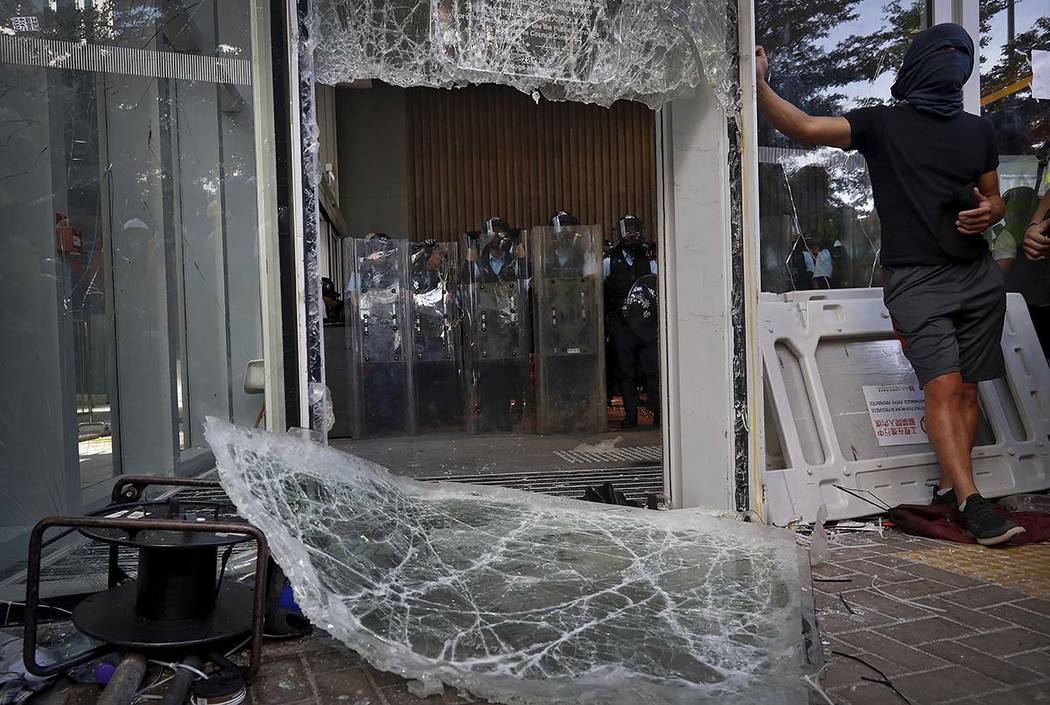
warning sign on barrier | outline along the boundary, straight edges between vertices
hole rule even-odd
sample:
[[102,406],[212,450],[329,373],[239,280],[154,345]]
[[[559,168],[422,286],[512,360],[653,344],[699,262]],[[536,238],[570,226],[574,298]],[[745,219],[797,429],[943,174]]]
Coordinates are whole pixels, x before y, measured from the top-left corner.
[[924,444],[929,442],[926,430],[924,395],[917,382],[901,384],[862,386],[863,391],[875,435],[880,446],[890,446],[914,444]]

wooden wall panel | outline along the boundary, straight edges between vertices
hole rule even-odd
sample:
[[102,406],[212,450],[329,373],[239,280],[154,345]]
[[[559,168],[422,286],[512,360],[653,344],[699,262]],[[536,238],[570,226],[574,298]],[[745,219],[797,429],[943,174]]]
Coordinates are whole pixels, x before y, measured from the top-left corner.
[[548,223],[552,214],[562,209],[577,215],[583,224],[601,224],[610,235],[617,219],[626,212],[643,219],[649,239],[654,233],[656,210],[655,114],[643,104],[620,101],[610,109],[570,102],[536,102],[516,90],[499,86],[473,86],[458,90],[408,89],[408,198],[412,239],[456,240],[466,231],[479,230],[486,218],[500,216],[518,228]]

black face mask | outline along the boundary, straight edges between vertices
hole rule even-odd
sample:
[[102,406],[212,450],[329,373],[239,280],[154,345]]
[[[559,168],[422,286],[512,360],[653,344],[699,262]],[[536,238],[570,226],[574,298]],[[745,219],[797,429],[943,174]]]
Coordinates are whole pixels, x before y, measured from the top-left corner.
[[893,98],[906,101],[917,110],[944,117],[953,117],[963,111],[963,87],[973,70],[974,56],[974,46],[967,32],[961,26],[945,22],[925,30],[917,35],[908,49],[891,90]]

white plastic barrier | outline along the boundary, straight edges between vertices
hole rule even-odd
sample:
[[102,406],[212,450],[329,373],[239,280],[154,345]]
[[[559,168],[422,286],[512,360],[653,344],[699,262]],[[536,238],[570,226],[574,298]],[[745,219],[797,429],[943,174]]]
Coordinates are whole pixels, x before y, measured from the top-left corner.
[[[829,519],[846,519],[879,513],[874,504],[928,503],[940,470],[929,444],[880,445],[870,418],[863,386],[918,384],[893,332],[880,288],[817,292],[795,292],[783,295],[763,294],[760,306],[760,333],[766,385],[766,464],[764,487],[767,522],[783,526],[793,520],[814,521],[819,506],[826,505]],[[989,498],[1050,488],[1050,372],[1022,296],[1010,293],[1002,342],[1008,372],[1005,379],[980,384],[981,422],[973,457],[977,486]]]

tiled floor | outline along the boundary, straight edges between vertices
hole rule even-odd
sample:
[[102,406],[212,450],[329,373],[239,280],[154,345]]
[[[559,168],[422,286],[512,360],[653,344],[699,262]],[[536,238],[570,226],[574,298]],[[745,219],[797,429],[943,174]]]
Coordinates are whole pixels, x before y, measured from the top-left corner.
[[[1050,592],[1050,544],[1003,549],[991,549],[920,539],[889,532],[882,538],[869,534],[845,536],[832,545],[830,562],[814,568],[814,593],[826,662],[821,682],[834,705],[937,705],[945,703],[1012,705],[1037,705],[1050,702],[1050,602],[1046,598]],[[827,702],[816,696],[811,702]]]
[[[1050,705],[1050,607],[1044,570],[1050,563],[1050,544],[998,550],[946,544],[887,532],[885,536],[858,534],[833,537],[830,562],[815,568],[813,586],[826,663],[819,679],[832,705],[939,705],[943,703],[1010,705]],[[479,701],[448,689],[443,696],[420,700],[411,694],[404,679],[370,668],[355,654],[323,634],[308,638],[267,644],[262,672],[250,688],[250,701],[260,705],[454,705]],[[57,692],[36,701],[50,705],[85,705],[96,701],[98,687]],[[830,702],[814,692],[810,703]]]

